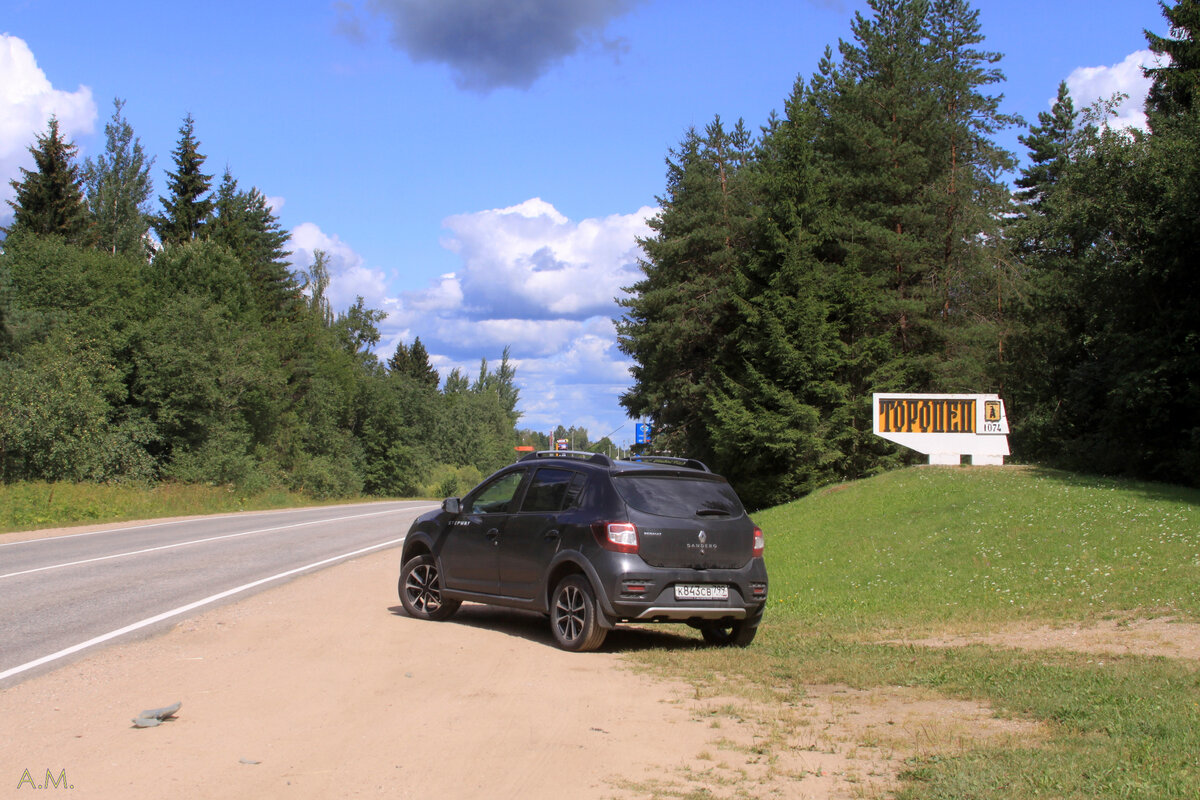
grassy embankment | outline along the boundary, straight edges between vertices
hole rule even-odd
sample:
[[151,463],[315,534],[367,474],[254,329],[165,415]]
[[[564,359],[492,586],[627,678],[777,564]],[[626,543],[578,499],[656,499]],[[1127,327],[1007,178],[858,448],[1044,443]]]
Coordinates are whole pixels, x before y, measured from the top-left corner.
[[23,482],[8,485],[0,484],[0,536],[7,532],[96,523],[257,510],[318,505],[329,502],[351,502],[353,498],[330,501],[320,501],[299,493],[275,490],[248,495],[228,487],[164,484],[152,487],[86,484]]
[[[1200,619],[1200,492],[1170,486],[1121,482],[1025,468],[916,468],[827,489],[802,500],[754,515],[767,534],[771,595],[767,617],[754,645],[745,650],[668,648],[639,655],[659,670],[687,677],[706,690],[779,703],[802,702],[806,685],[842,684],[854,687],[924,687],[947,697],[985,702],[999,715],[1035,721],[1050,735],[1018,744],[968,746],[964,751],[909,760],[902,798],[1200,798],[1200,663],[1145,655],[1105,657],[1059,649],[1033,652],[986,646],[935,648],[882,642],[930,634],[1166,616],[1193,621]],[[787,730],[766,747],[787,747]],[[752,798],[753,786],[734,790]]]

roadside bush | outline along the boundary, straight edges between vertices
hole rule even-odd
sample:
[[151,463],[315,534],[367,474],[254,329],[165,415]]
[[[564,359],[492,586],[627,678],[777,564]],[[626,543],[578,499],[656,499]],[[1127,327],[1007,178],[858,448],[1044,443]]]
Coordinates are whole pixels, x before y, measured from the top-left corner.
[[4,480],[39,479],[51,481],[148,481],[155,478],[155,464],[145,447],[156,438],[152,424],[118,419],[109,397],[120,391],[115,367],[100,354],[76,341],[73,336],[60,334],[31,347],[21,357],[0,363],[0,475]]
[[477,468],[471,465],[457,467],[452,465],[440,464],[430,472],[430,481],[422,486],[421,494],[428,497],[441,498],[460,496],[468,491],[480,482],[483,476]]
[[327,455],[317,455],[303,459],[292,468],[290,489],[303,492],[319,499],[353,496],[362,492],[363,484],[360,474],[348,460]]

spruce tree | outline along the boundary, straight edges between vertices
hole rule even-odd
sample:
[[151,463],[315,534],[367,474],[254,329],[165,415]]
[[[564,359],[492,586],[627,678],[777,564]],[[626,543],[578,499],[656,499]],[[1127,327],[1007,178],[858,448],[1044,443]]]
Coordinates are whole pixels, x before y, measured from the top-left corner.
[[1145,31],[1149,47],[1159,58],[1159,66],[1144,69],[1144,73],[1154,80],[1145,102],[1153,126],[1156,119],[1184,113],[1193,108],[1200,93],[1200,40],[1196,39],[1200,31],[1200,0],[1180,0],[1170,8],[1160,0],[1160,5],[1169,27],[1169,36],[1161,36]]
[[397,375],[409,375],[411,359],[409,347],[403,341],[399,341],[392,355],[387,362],[387,366],[390,372]]
[[421,385],[436,389],[440,380],[439,374],[429,361],[428,353],[419,337],[415,337],[411,347],[399,342],[393,354],[386,363],[391,374],[406,376]]
[[94,221],[96,246],[112,254],[127,253],[147,255],[147,235],[150,225],[150,213],[147,202],[152,190],[150,171],[155,158],[147,158],[139,139],[135,137],[132,128],[123,115],[124,101],[115,98],[112,119],[105,125],[106,143],[105,152],[94,161],[89,159],[85,162],[84,177],[87,190],[87,205]]
[[214,202],[214,213],[207,227],[207,237],[230,248],[245,267],[255,291],[256,301],[267,319],[274,319],[288,314],[298,301],[299,289],[286,261],[291,253],[284,249],[289,237],[267,204],[265,196],[255,187],[248,192],[240,190],[230,171],[226,169]]
[[783,119],[772,116],[746,179],[753,181],[757,207],[751,250],[745,251],[736,301],[738,325],[732,335],[737,355],[723,369],[712,387],[713,415],[708,425],[714,468],[735,478],[743,500],[755,508],[792,499],[838,476],[829,470],[837,452],[829,422],[841,399],[833,377],[838,361],[837,332],[829,320],[834,274],[824,268],[821,258],[830,202],[824,195],[812,144],[818,113],[808,86],[799,79],[785,105]]
[[440,380],[438,373],[429,360],[428,352],[419,337],[415,337],[409,353],[409,372],[418,382],[431,388],[436,388]]
[[162,243],[166,245],[185,243],[199,237],[212,214],[214,203],[209,194],[212,176],[203,173],[202,168],[206,157],[199,152],[199,143],[194,136],[194,120],[189,113],[180,129],[180,139],[172,154],[176,171],[169,174],[167,184],[169,197],[159,197],[164,212],[155,219],[154,226]]
[[633,358],[634,385],[620,400],[631,415],[650,417],[656,429],[655,449],[710,459],[712,450],[708,427],[713,415],[711,390],[721,372],[738,359],[732,335],[738,324],[736,308],[742,258],[751,240],[753,220],[752,186],[743,172],[753,157],[753,141],[741,121],[728,131],[718,116],[701,134],[692,129],[668,157],[667,195],[658,198],[662,212],[648,223],[655,235],[639,241],[646,256],[640,265],[645,277],[629,289],[631,296],[620,301],[626,312],[616,323],[620,349]]
[[35,162],[35,170],[20,169],[22,179],[9,181],[16,193],[13,200],[8,201],[14,212],[13,224],[5,231],[10,235],[21,233],[62,236],[69,244],[85,244],[91,236],[90,225],[84,200],[80,172],[74,161],[78,148],[61,136],[57,117],[50,116],[45,134],[37,134],[36,144],[28,148]]

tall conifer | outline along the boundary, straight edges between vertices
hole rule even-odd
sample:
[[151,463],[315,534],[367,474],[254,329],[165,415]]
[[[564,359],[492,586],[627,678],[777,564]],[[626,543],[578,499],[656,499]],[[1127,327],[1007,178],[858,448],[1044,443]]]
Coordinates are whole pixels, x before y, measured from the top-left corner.
[[241,190],[227,168],[213,203],[214,214],[207,226],[207,236],[231,249],[244,266],[253,286],[257,303],[267,318],[277,318],[287,313],[298,303],[299,289],[286,260],[291,253],[284,248],[290,236],[280,225],[262,193],[256,187],[247,192]]
[[194,120],[189,113],[180,129],[180,139],[172,154],[176,170],[169,174],[167,184],[169,197],[159,197],[164,212],[156,218],[154,225],[163,245],[178,244],[190,241],[198,237],[210,218],[215,204],[209,194],[212,175],[203,174],[202,169],[206,157],[199,152],[199,143],[194,136]]
[[13,200],[8,201],[14,210],[14,221],[7,231],[10,235],[21,232],[43,235],[59,235],[72,244],[85,244],[91,235],[90,226],[84,202],[80,172],[74,161],[78,147],[61,136],[57,118],[53,116],[48,120],[46,133],[37,135],[36,144],[28,148],[35,162],[35,170],[20,168],[22,179],[9,181],[16,193]]
[[633,358],[635,384],[620,400],[631,415],[652,417],[659,448],[707,458],[711,450],[707,427],[712,418],[711,389],[720,371],[738,356],[731,336],[737,325],[736,304],[742,256],[751,243],[753,209],[751,186],[743,172],[753,157],[752,138],[740,120],[728,131],[718,116],[701,134],[692,129],[668,158],[667,193],[658,199],[662,210],[649,224],[655,235],[639,241],[647,257],[640,263],[645,277],[631,288],[632,296],[620,302],[627,310],[617,326],[621,350]]
[[1171,116],[1193,108],[1200,93],[1200,23],[1200,0],[1179,0],[1173,7],[1160,0],[1160,6],[1170,29],[1168,36],[1161,36],[1148,31],[1144,31],[1150,48],[1159,58],[1158,66],[1144,69],[1145,74],[1153,79],[1146,103],[1153,125],[1156,117]]

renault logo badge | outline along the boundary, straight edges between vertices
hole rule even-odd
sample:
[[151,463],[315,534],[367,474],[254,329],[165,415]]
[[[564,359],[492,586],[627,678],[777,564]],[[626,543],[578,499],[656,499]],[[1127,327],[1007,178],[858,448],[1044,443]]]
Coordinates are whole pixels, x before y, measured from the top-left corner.
[[706,531],[700,530],[698,537],[701,544],[705,543],[707,539]]

